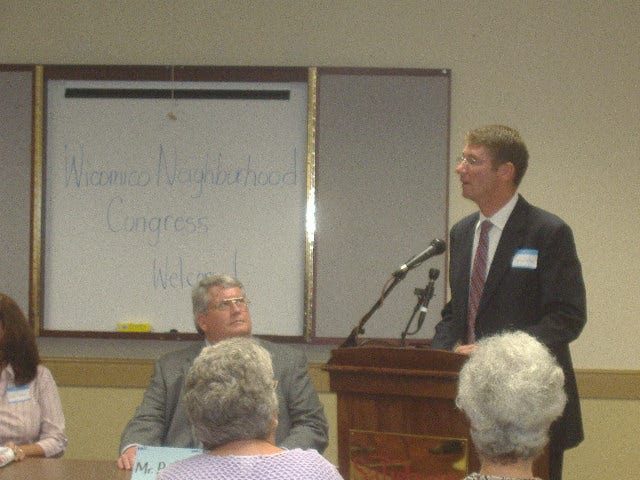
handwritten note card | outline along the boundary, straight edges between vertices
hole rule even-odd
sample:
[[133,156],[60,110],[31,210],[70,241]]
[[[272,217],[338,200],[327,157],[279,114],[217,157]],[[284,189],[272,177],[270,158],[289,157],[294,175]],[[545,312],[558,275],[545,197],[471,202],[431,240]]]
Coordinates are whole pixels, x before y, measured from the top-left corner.
[[135,464],[132,473],[131,480],[155,480],[157,473],[172,463],[194,455],[202,453],[201,449],[167,447],[149,446],[140,446],[137,451]]

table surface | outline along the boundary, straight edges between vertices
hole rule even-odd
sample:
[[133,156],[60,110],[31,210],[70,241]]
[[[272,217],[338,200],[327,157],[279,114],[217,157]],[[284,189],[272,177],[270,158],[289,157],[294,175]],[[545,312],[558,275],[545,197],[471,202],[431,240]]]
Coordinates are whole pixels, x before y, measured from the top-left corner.
[[132,472],[119,470],[114,460],[75,460],[60,458],[28,458],[20,462],[14,462],[0,469],[0,479],[23,480],[35,480],[39,479],[58,480],[130,480]]

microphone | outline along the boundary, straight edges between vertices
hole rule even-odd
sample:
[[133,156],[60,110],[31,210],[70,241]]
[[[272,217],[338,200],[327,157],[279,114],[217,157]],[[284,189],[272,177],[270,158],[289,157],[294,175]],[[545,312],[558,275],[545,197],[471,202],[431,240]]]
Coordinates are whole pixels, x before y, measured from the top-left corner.
[[437,239],[433,239],[429,247],[419,254],[415,256],[393,273],[393,276],[402,276],[407,272],[433,256],[443,253],[446,249],[446,244],[444,240],[436,238]]
[[429,302],[433,296],[434,292],[434,284],[439,275],[440,271],[436,268],[432,268],[429,272],[429,281],[420,300],[419,309],[420,314],[419,314],[416,331],[420,330],[425,320]]

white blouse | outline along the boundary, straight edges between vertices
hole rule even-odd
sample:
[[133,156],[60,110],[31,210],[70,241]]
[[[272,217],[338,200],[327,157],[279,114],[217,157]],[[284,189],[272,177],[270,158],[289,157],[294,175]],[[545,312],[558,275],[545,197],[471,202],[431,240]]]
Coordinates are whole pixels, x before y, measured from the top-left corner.
[[15,386],[13,370],[11,366],[5,367],[0,374],[0,445],[12,441],[18,445],[36,443],[42,447],[47,457],[58,456],[64,452],[67,444],[67,438],[65,434],[65,421],[57,386],[49,370],[42,365],[38,365],[36,378],[28,384],[23,386]]

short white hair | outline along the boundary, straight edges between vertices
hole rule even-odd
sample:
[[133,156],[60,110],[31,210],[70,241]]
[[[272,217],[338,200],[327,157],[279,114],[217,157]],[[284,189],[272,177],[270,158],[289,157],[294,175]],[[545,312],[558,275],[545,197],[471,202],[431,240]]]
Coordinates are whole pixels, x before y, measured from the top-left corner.
[[479,341],[476,349],[460,372],[456,405],[466,413],[471,425],[471,436],[477,451],[481,457],[497,460],[531,459],[539,455],[549,440],[549,427],[563,412],[567,399],[564,389],[564,373],[549,350],[532,336],[520,331],[516,331],[485,338]]

